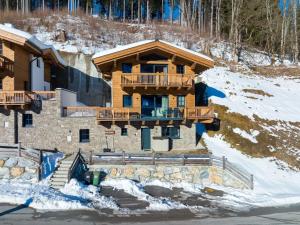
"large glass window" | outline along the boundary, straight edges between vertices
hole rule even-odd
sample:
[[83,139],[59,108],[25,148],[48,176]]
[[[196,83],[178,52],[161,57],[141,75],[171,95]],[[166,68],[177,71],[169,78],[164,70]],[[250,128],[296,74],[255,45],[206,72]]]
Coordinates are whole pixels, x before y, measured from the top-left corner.
[[24,127],[32,127],[33,123],[33,119],[32,114],[23,114],[22,125]]
[[184,65],[177,65],[176,68],[176,73],[179,74],[184,74],[185,72]]
[[177,107],[185,107],[185,96],[177,96]]
[[123,95],[123,107],[132,107],[132,96],[130,95]]
[[79,132],[79,142],[82,143],[86,143],[90,142],[89,131],[89,129],[80,129]]
[[125,73],[132,73],[132,64],[127,63],[123,63],[122,66],[122,72]]
[[162,64],[141,64],[141,73],[168,73],[168,65]]
[[172,139],[176,139],[180,138],[180,127],[162,127],[162,137],[167,137]]

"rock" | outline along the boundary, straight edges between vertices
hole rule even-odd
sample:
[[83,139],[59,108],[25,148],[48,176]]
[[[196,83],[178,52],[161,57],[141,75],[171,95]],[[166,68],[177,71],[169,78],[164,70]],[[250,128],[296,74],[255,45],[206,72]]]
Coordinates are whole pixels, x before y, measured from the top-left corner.
[[67,40],[67,36],[66,31],[62,29],[58,29],[55,34],[55,40],[58,42],[66,42]]
[[129,178],[133,176],[134,174],[134,168],[130,166],[126,167],[124,170],[124,174],[122,174],[126,177],[130,177]]
[[18,159],[16,158],[9,158],[5,163],[4,167],[5,166],[6,167],[11,167],[9,168],[16,166],[18,162]]
[[15,177],[19,177],[20,176],[24,173],[25,169],[24,167],[12,167],[10,171],[11,176]]
[[224,192],[220,190],[214,189],[209,187],[205,187],[202,191],[207,194],[214,196],[218,196],[222,197],[224,194]]
[[1,159],[0,159],[0,167],[3,167],[5,163],[5,160]]
[[153,174],[153,177],[158,178],[163,178],[164,177],[164,173],[161,171],[157,171],[157,172]]
[[182,174],[179,172],[171,174],[171,178],[179,180],[183,179],[182,178]]
[[29,181],[33,179],[36,179],[37,178],[37,174],[34,174],[29,172],[25,172],[20,178],[23,180]]
[[165,167],[164,172],[166,175],[169,175],[173,173],[173,168],[171,167]]
[[9,168],[5,167],[1,167],[3,168],[0,168],[0,178],[9,178],[9,174],[10,176],[9,172]]
[[33,174],[37,173],[37,168],[31,168],[25,167],[25,173],[33,173]]
[[32,161],[27,159],[21,158],[18,159],[18,164],[16,164],[20,167],[31,167],[35,166],[35,162]]
[[140,176],[143,176],[141,177],[146,178],[150,176],[150,171],[146,168],[142,167],[138,169],[137,169],[136,173]]
[[118,173],[118,169],[116,168],[112,168],[110,171],[110,176],[112,177],[116,177]]
[[0,159],[6,161],[8,158],[9,157],[1,156],[0,155]]

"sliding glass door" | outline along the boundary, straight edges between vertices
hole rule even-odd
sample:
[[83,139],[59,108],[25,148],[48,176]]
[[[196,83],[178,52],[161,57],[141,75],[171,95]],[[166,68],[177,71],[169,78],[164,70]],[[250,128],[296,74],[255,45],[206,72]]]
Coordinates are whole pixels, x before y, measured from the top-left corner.
[[168,109],[169,102],[168,101],[168,96],[150,95],[143,95],[141,105],[142,103],[142,116],[143,118],[148,117],[165,117],[167,113]]

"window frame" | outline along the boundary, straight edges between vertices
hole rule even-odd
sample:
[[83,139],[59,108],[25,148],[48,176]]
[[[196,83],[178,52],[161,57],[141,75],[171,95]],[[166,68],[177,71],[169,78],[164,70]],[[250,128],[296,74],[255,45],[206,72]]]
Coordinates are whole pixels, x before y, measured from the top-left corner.
[[128,128],[124,127],[122,128],[121,129],[121,136],[128,136]]
[[40,59],[38,57],[36,60],[36,67],[39,68],[40,68]]
[[[132,108],[133,106],[133,99],[132,95],[123,95],[123,108]],[[130,97],[130,105],[125,105],[125,98],[128,98],[126,97]]]
[[3,43],[0,39],[0,55],[3,55]]
[[24,128],[28,128],[33,127],[33,115],[30,113],[23,113],[22,118],[22,127]]
[[[186,97],[183,95],[178,95],[177,98],[177,107],[180,108],[185,108],[186,106]],[[180,103],[182,103],[182,99],[179,98],[183,98],[183,105]]]
[[176,65],[176,73],[179,74],[185,74],[185,65],[179,64],[180,65]]
[[[79,143],[89,143],[90,141],[90,129],[79,129]],[[83,132],[88,132],[86,133]]]
[[[122,68],[122,73],[132,73],[132,69],[133,67],[132,63],[122,63],[122,64],[121,68],[122,66],[121,70]],[[129,66],[128,69],[130,66],[130,70],[128,72],[125,68],[125,66]]]
[[[163,126],[161,129],[161,136],[164,138],[176,139],[180,139],[181,137],[180,127],[179,126],[177,127],[178,126],[169,127]],[[174,135],[175,131],[176,128],[176,135]]]

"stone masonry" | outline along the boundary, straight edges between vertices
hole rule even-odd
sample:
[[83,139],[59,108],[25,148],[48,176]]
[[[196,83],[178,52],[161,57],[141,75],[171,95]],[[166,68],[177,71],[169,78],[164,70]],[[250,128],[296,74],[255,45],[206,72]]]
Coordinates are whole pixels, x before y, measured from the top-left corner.
[[227,171],[215,166],[181,165],[174,166],[166,165],[90,165],[90,171],[101,171],[106,174],[105,179],[117,179],[124,178],[134,180],[141,182],[148,182],[158,180],[163,182],[167,182],[175,184],[186,182],[187,183],[199,184],[205,186],[212,184],[216,184],[236,188],[249,188],[247,185]]
[[[102,152],[104,148],[109,148],[116,151],[137,152],[141,152],[141,127],[129,125],[113,125],[109,127],[97,124],[95,116],[87,117],[62,117],[62,107],[61,94],[62,90],[56,89],[56,99],[43,101],[41,110],[37,112],[33,110],[23,111],[4,110],[0,111],[0,143],[15,143],[15,118],[18,124],[17,132],[18,134],[18,140],[24,146],[32,148],[52,150],[53,149],[68,153],[75,152],[80,148],[82,151],[87,152],[93,151],[95,153]],[[180,125],[180,132],[181,138],[173,140],[173,150],[190,150],[196,148],[195,125],[193,124],[190,126],[184,125]],[[31,113],[33,116],[33,123],[32,127],[22,127],[22,113]],[[79,129],[89,129],[90,142],[86,143],[79,143]],[[151,137],[157,136],[161,135],[161,126],[153,126],[151,130]],[[121,136],[121,127],[127,127],[128,136]],[[107,130],[114,131],[116,135],[106,135]],[[17,113],[17,117],[13,114]]]

